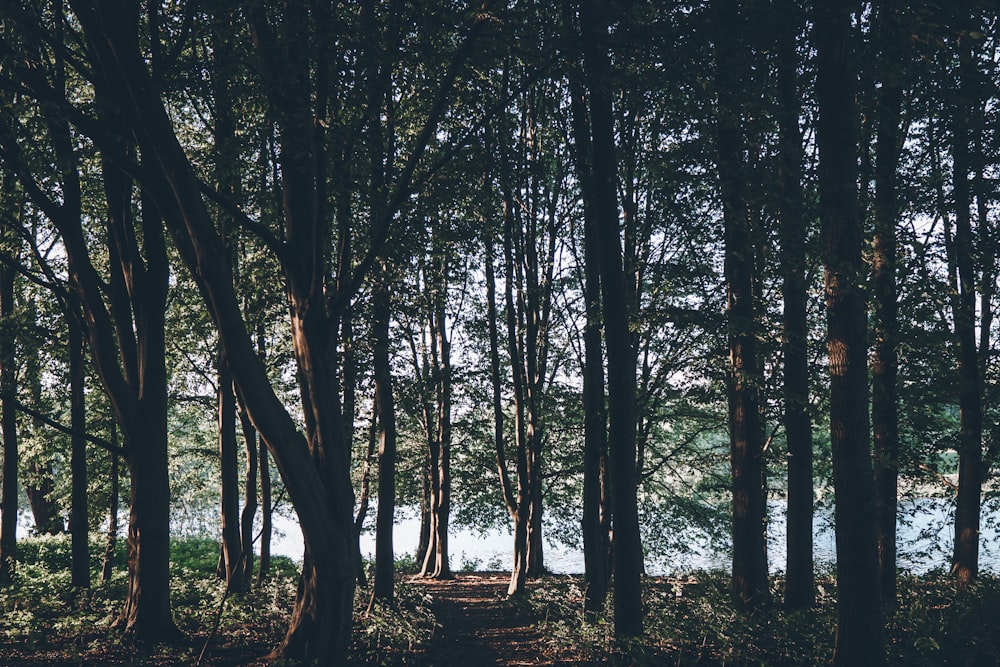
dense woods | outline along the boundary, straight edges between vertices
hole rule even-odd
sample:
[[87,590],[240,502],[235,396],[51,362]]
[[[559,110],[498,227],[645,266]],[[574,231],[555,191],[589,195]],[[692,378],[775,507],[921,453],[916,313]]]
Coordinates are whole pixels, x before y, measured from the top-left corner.
[[[359,659],[357,632],[417,602],[400,581],[393,527],[408,513],[420,518],[420,543],[410,557],[419,578],[449,581],[459,569],[449,527],[511,531],[506,596],[521,602],[548,572],[546,551],[554,542],[581,550],[581,627],[610,628],[610,652],[673,650],[661,633],[672,612],[652,601],[666,585],[646,570],[680,573],[674,555],[702,548],[727,553],[726,595],[710,598],[747,625],[772,613],[794,620],[836,598],[835,630],[821,658],[842,665],[899,662],[899,614],[913,609],[913,581],[945,586],[956,599],[993,601],[996,564],[985,561],[984,530],[994,525],[1000,422],[995,306],[1000,178],[998,6],[989,0],[857,3],[822,0],[655,2],[253,2],[29,0],[0,8],[0,597],[27,590],[34,536],[69,534],[72,599],[110,590],[115,619],[102,632],[146,644],[178,645],[191,630],[175,613],[179,539],[210,537],[223,596],[252,601],[282,576],[297,578],[267,660],[336,665]],[[293,515],[305,543],[302,562],[271,567],[272,517]],[[951,540],[904,540],[900,527],[930,524],[928,503],[943,503]],[[834,563],[817,559],[814,536],[830,515],[835,536]],[[903,556],[921,548],[937,567],[914,573]],[[374,562],[365,561],[358,542],[365,530],[375,534]],[[702,573],[696,589],[707,595],[719,575]]]

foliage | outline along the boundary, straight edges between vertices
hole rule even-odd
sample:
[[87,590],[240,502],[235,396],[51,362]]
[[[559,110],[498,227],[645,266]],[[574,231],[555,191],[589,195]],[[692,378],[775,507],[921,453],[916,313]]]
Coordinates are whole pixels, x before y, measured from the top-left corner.
[[[70,540],[68,535],[31,537],[18,543],[18,562],[13,586],[0,591],[0,614],[5,621],[0,628],[0,642],[8,649],[0,652],[0,661],[7,665],[11,655],[24,651],[37,656],[73,653],[79,664],[96,665],[125,664],[193,664],[209,634],[226,588],[216,575],[220,544],[212,539],[188,537],[171,541],[171,585],[174,620],[189,639],[176,646],[153,647],[133,644],[111,628],[127,586],[125,573],[119,566],[109,583],[98,582],[104,540],[91,540],[93,588],[86,590],[73,589],[69,580]],[[207,664],[235,664],[262,656],[280,639],[291,610],[298,579],[298,568],[289,558],[273,556],[271,574],[263,581],[255,583],[248,595],[227,597],[218,632],[207,653]],[[421,588],[400,583],[397,587],[397,607],[376,609],[370,614],[363,613],[368,603],[367,592],[359,588],[355,601],[356,615],[352,659],[364,664],[408,664],[406,655],[415,653],[432,635],[435,621]],[[119,540],[116,559],[121,566],[125,563],[125,543]]]
[[[816,665],[830,662],[836,623],[836,589],[829,574],[818,579],[816,607],[787,614],[778,606],[748,617],[737,613],[731,605],[728,574],[720,572],[698,572],[682,579],[646,579],[644,601],[649,621],[643,640],[627,647],[615,643],[610,622],[610,604],[604,616],[588,624],[583,618],[581,581],[575,578],[548,578],[532,589],[527,605],[540,620],[540,631],[551,648],[566,659],[604,664],[616,653],[629,653],[634,665],[684,664],[737,665]],[[888,616],[887,631],[890,664],[904,665],[973,664],[995,664],[1000,657],[1000,641],[989,625],[1000,610],[1000,579],[986,576],[966,592],[935,578],[901,578],[899,602]],[[779,600],[783,582],[779,579],[771,580],[775,600]]]

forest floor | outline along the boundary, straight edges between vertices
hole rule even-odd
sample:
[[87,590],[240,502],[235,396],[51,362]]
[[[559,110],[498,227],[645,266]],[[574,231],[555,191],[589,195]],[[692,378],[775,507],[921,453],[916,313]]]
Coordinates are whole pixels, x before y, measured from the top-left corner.
[[[411,652],[391,656],[375,650],[351,665],[378,664],[400,664],[418,667],[552,665],[581,665],[593,664],[561,659],[548,652],[537,627],[537,612],[527,605],[512,604],[505,597],[510,574],[500,573],[462,573],[447,581],[406,577],[401,579],[421,595],[423,602],[432,614],[434,626],[429,637],[422,637]],[[193,633],[182,646],[141,647],[125,641],[103,642],[97,633],[84,632],[69,643],[50,635],[49,640],[12,642],[0,647],[0,665],[7,667],[82,667],[195,665],[206,638]],[[234,634],[221,633],[214,638],[201,663],[207,667],[265,667],[264,656],[280,639],[284,627],[267,628],[251,622]]]
[[450,665],[503,666],[572,664],[545,653],[536,624],[537,619],[529,609],[509,604],[505,598],[510,576],[502,573],[463,573],[450,580],[427,580],[415,579],[411,582],[423,586],[431,598],[431,607],[439,625],[422,660],[429,667],[444,667]]

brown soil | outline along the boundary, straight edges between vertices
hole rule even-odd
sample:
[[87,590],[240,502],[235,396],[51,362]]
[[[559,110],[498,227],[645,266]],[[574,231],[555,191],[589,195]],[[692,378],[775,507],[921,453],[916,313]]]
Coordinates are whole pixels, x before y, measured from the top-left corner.
[[426,664],[430,667],[443,667],[463,665],[482,667],[489,665],[560,665],[544,654],[542,639],[534,625],[535,619],[504,600],[510,575],[484,573],[457,575],[455,579],[442,581],[415,579],[412,583],[423,585],[432,597],[432,608],[439,624],[426,654]]

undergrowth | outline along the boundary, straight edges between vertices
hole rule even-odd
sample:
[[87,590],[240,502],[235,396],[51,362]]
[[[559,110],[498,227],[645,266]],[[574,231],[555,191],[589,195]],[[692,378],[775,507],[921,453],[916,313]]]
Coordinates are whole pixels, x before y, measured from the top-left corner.
[[[116,555],[117,567],[109,583],[99,580],[104,548],[103,540],[91,542],[91,589],[73,589],[70,578],[70,540],[67,535],[28,538],[18,542],[17,559],[13,584],[0,592],[0,665],[62,664],[67,658],[80,665],[194,665],[209,635],[221,607],[220,626],[206,653],[205,665],[233,665],[256,661],[280,642],[287,627],[298,583],[298,566],[288,558],[272,557],[271,573],[261,581],[255,580],[247,595],[229,595],[222,606],[225,585],[216,575],[220,544],[214,539],[187,537],[171,541],[171,601],[174,621],[189,640],[174,646],[137,646],[112,627],[127,592],[125,544],[119,543]],[[356,592],[354,635],[351,648],[353,664],[406,664],[433,632],[434,619],[419,588],[397,584],[397,606],[365,614],[369,592],[361,588]]]
[[[603,614],[591,623],[584,622],[582,582],[577,578],[548,578],[532,589],[527,604],[540,622],[540,632],[555,652],[575,661],[604,664],[624,656],[630,665],[825,665],[831,661],[835,637],[836,613],[835,586],[829,576],[818,581],[815,608],[787,613],[780,608],[781,580],[772,581],[775,604],[770,609],[751,615],[737,614],[729,599],[729,575],[717,572],[704,572],[677,579],[647,579],[644,584],[645,636],[624,646],[615,642],[610,598]],[[900,578],[898,604],[885,610],[889,664],[911,666],[1000,664],[1000,636],[995,630],[995,619],[1000,617],[1000,579],[986,575],[964,592],[940,576],[923,578]]]

